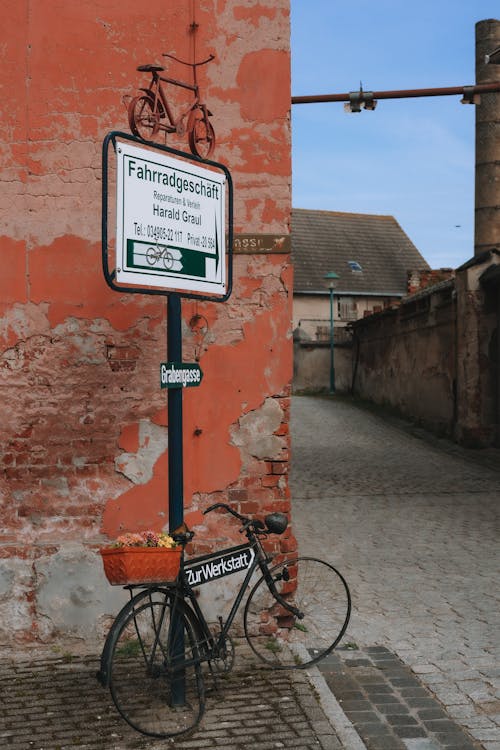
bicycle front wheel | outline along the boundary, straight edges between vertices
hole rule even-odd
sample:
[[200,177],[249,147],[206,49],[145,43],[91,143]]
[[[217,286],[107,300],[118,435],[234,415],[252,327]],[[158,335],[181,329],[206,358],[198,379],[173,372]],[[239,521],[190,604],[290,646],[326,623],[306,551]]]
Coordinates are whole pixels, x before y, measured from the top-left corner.
[[188,138],[191,152],[203,159],[207,159],[212,154],[215,147],[215,134],[214,129],[208,117],[202,109],[198,108],[194,112],[191,126],[189,130]]
[[275,598],[264,575],[252,589],[247,601],[244,614],[244,627],[247,640],[252,649],[260,659],[275,668],[303,668],[315,663],[332,651],[344,634],[350,618],[351,600],[349,589],[345,579],[332,565],[314,558],[300,557],[277,565],[269,570],[277,594],[287,603],[299,610],[299,616],[294,615]]
[[118,627],[111,658],[110,673],[110,691],[116,707],[125,720],[136,730],[148,736],[163,738],[172,737],[187,732],[198,724],[204,709],[204,688],[196,640],[193,628],[185,615],[179,607],[174,607],[175,597],[163,592],[158,599],[159,592],[147,593],[129,613]]
[[150,98],[147,96],[139,96],[132,99],[129,105],[128,110],[129,127],[133,135],[137,136],[145,140],[152,140],[154,136],[158,133],[160,121],[160,114],[158,110],[155,110]]

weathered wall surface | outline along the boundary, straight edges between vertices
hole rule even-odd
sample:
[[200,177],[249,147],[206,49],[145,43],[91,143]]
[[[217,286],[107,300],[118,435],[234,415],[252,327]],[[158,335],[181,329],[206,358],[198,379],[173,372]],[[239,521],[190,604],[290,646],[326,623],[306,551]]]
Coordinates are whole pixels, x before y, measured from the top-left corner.
[[[162,529],[167,523],[167,450],[166,397],[159,387],[159,363],[166,359],[166,302],[160,298],[115,293],[105,286],[100,265],[101,142],[107,131],[128,129],[123,100],[147,80],[134,70],[139,63],[161,62],[162,51],[190,60],[217,55],[199,74],[218,140],[213,158],[229,166],[235,185],[235,233],[288,233],[290,208],[290,80],[288,0],[263,0],[257,4],[230,0],[180,0],[174,4],[154,0],[146,6],[127,0],[83,0],[78,3],[9,0],[1,17],[5,88],[12,94],[2,99],[2,188],[0,195],[2,274],[0,278],[0,389],[1,395],[0,472],[0,643],[94,637],[122,597],[105,582],[96,548],[122,530]],[[202,387],[188,391],[184,397],[186,521],[197,531],[200,550],[235,536],[235,526],[221,516],[205,521],[200,512],[210,502],[228,498],[241,512],[289,511],[287,476],[289,393],[292,365],[291,316],[292,273],[288,255],[253,254],[235,257],[233,297],[224,305],[183,302],[184,360],[199,356],[204,375]],[[290,532],[280,542],[283,551],[294,547]],[[209,325],[201,330],[194,316],[203,315]],[[185,69],[170,67],[176,78],[185,78]],[[170,145],[187,150],[186,142],[172,139]]]
[[499,357],[498,353],[500,252],[492,250],[475,257],[456,271],[455,277],[407,298],[400,307],[354,323],[353,368],[355,373],[354,392],[363,398],[393,407],[438,433],[446,435],[469,447],[482,447],[498,444],[499,428]]
[[454,388],[456,360],[455,337],[455,309],[451,294],[451,287],[446,287],[438,293],[414,298],[399,307],[354,323],[353,367],[355,372],[354,393],[375,403],[389,405],[397,409],[403,414],[419,420],[427,426],[441,433],[452,434],[454,419]]
[[[500,294],[498,284],[498,272],[500,268],[500,255],[498,250],[475,257],[457,276],[457,344],[458,351],[457,364],[457,414],[456,437],[462,443],[473,448],[498,443],[500,420],[499,385],[500,377],[498,339],[500,327]],[[496,273],[497,279],[494,287],[482,283],[486,271]]]
[[[330,376],[331,356],[329,343],[324,341],[310,341],[296,337],[294,341],[294,362],[293,389],[294,393],[328,392],[330,388]],[[335,345],[334,355],[335,387],[337,391],[347,393],[351,390],[353,365],[352,358],[352,348],[350,344],[345,345]]]

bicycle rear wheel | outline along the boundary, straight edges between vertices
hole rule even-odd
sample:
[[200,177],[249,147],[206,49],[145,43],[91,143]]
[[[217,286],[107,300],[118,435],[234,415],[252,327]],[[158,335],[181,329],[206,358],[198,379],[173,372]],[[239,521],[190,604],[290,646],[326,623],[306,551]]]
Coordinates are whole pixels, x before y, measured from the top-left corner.
[[350,618],[351,604],[350,594],[345,578],[331,565],[315,558],[301,557],[276,565],[269,571],[278,595],[301,612],[302,617],[294,616],[286,607],[279,603],[271,591],[264,575],[254,586],[247,601],[244,614],[245,635],[252,649],[260,659],[275,668],[304,668],[322,659],[337,645],[345,632]]
[[204,689],[200,663],[194,631],[187,617],[179,607],[173,607],[175,595],[163,592],[146,593],[118,626],[110,664],[110,691],[115,704],[122,717],[136,730],[148,736],[163,738],[176,736],[187,732],[198,724],[204,709]]
[[215,147],[215,134],[214,129],[208,117],[203,109],[198,108],[193,111],[193,117],[189,129],[188,138],[191,152],[203,159],[207,159],[212,154]]
[[128,111],[129,126],[132,134],[146,140],[152,140],[154,136],[158,133],[160,121],[160,112],[155,109],[150,97],[144,95],[133,98],[129,104]]
[[148,247],[146,251],[146,257],[148,264],[152,266],[155,265],[160,256],[159,255],[157,248],[153,247]]

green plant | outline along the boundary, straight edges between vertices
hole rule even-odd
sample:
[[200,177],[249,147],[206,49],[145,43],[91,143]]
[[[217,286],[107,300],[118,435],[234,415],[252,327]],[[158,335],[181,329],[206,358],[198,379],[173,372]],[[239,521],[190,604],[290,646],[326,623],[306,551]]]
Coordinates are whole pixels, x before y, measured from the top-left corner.
[[281,651],[281,647],[277,640],[273,638],[271,638],[266,642],[265,647],[265,648],[273,653],[278,653]]
[[141,645],[139,639],[132,639],[122,644],[124,645],[117,649],[117,655],[125,657],[130,657],[137,656],[141,651]]

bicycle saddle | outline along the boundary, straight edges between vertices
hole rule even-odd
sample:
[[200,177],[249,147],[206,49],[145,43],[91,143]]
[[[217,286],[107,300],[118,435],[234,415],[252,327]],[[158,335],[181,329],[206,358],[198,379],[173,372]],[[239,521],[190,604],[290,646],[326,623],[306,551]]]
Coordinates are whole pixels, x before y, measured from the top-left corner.
[[284,513],[278,512],[267,514],[264,520],[267,528],[271,533],[282,534],[286,530],[288,523],[287,517]]
[[137,67],[137,71],[144,72],[159,72],[164,70],[164,68],[163,67],[151,64],[147,64],[145,65],[141,65]]

